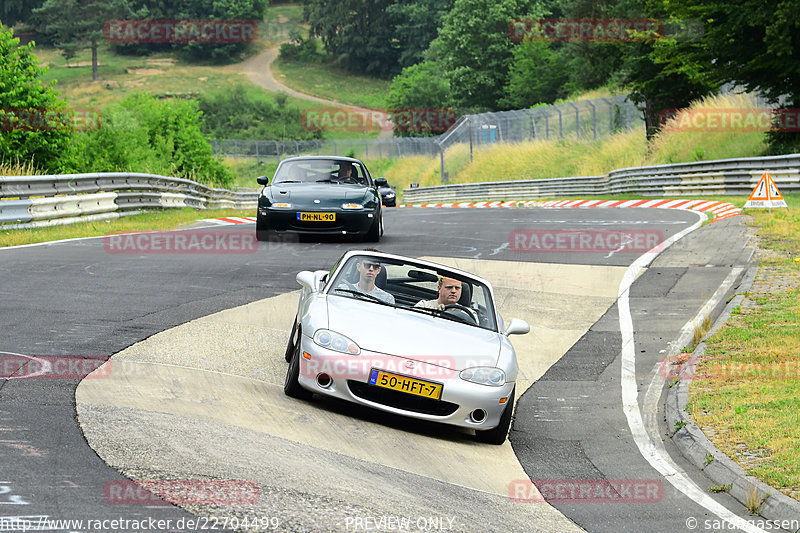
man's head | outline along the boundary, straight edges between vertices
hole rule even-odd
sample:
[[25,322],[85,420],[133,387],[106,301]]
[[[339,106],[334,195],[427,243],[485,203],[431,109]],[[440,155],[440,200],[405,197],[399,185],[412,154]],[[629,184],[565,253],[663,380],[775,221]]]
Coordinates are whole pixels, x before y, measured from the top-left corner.
[[360,276],[359,282],[372,286],[375,282],[375,280],[381,268],[380,263],[373,258],[368,258],[360,258],[356,264],[356,267]]
[[353,170],[353,165],[349,162],[342,162],[340,166],[338,177],[340,178],[351,177]]
[[458,303],[462,293],[462,286],[461,281],[452,278],[444,277],[440,277],[438,284],[438,293],[439,291],[438,304],[449,305]]

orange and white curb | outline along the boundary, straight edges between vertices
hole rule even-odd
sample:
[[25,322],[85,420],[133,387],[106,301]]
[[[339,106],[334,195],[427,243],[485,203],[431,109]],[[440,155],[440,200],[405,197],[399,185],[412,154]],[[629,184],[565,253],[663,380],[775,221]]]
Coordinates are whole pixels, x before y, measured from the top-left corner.
[[197,222],[205,222],[220,225],[247,224],[256,223],[256,217],[219,217],[221,218],[209,219],[204,219]]
[[542,208],[652,208],[693,210],[711,214],[714,222],[740,215],[742,211],[729,202],[698,200],[657,199],[655,200],[553,200],[547,201],[525,200],[478,202],[402,204],[397,207],[404,208],[508,208],[516,207],[527,208],[533,207]]

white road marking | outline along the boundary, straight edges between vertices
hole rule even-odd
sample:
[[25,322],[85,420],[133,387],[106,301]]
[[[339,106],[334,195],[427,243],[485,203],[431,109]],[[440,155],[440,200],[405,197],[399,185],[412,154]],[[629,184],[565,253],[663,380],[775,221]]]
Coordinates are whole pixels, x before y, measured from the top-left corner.
[[[642,456],[678,490],[713,514],[735,527],[750,533],[766,533],[765,531],[735,514],[709,496],[678,467],[669,456],[660,440],[651,438],[645,427],[642,414],[637,398],[637,387],[635,367],[635,351],[633,327],[629,301],[629,289],[641,270],[652,262],[659,253],[687,234],[701,226],[707,216],[698,212],[701,217],[697,223],[672,236],[663,243],[639,257],[628,269],[619,287],[618,298],[619,321],[622,340],[621,369],[621,386],[623,409],[634,440]],[[658,400],[649,389],[645,399],[645,408],[655,409]],[[661,380],[657,370],[652,380]],[[655,391],[654,382],[651,381],[650,388]],[[655,412],[644,409],[649,414]],[[663,387],[663,381],[659,384]]]

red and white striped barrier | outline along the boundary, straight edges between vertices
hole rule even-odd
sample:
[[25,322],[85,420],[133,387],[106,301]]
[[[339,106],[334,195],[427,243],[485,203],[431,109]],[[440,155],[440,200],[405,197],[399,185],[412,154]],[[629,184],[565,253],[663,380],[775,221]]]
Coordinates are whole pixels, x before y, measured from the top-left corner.
[[533,200],[525,201],[521,200],[509,201],[473,202],[402,204],[397,207],[432,208],[441,207],[464,208],[506,208],[519,207],[526,208],[530,207],[547,208],[655,208],[693,210],[711,214],[714,222],[735,216],[740,216],[741,210],[729,202],[724,202],[704,200],[682,200],[666,199],[644,200],[561,200],[541,201]]
[[[700,211],[711,215],[713,222],[740,215],[741,209],[728,202],[722,202],[710,200],[687,200],[664,199],[644,200],[554,200],[546,201],[528,200],[477,202],[437,203],[405,204],[398,205],[399,208],[544,208],[648,208],[676,209]],[[220,225],[243,224],[250,224],[255,223],[257,217],[224,217],[213,219],[206,219],[201,221]]]

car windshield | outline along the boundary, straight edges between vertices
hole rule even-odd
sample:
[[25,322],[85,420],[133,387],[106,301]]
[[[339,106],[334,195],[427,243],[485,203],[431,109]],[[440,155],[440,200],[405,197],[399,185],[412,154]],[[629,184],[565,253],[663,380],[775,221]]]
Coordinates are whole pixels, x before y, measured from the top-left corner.
[[353,255],[336,271],[335,276],[326,286],[326,293],[339,297],[360,299],[375,304],[390,305],[429,316],[434,319],[460,322],[471,326],[497,331],[497,323],[489,287],[479,280],[450,271],[444,267],[436,268],[407,261],[364,255]]
[[277,170],[272,184],[291,183],[325,183],[359,185],[366,186],[368,182],[368,174],[364,166],[358,162],[334,159],[302,159],[296,160],[284,161]]

